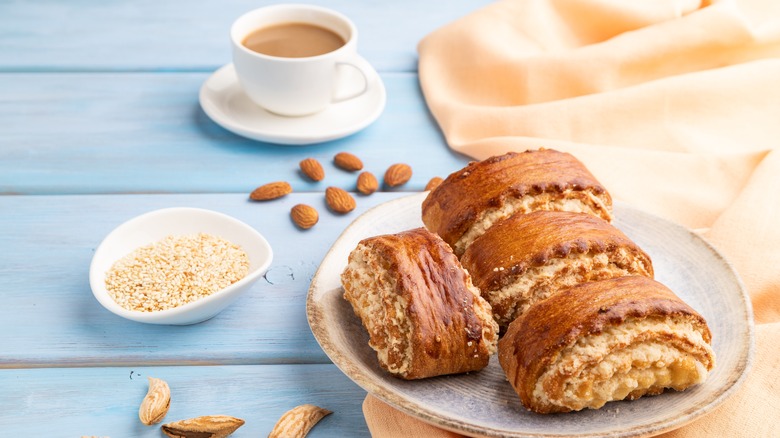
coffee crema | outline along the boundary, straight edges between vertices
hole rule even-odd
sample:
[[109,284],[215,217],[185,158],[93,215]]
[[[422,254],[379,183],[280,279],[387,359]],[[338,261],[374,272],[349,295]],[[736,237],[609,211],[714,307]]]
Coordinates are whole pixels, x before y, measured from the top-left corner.
[[299,58],[317,56],[331,52],[345,45],[346,41],[338,34],[328,29],[308,23],[291,22],[260,28],[252,32],[242,41],[242,45],[255,52],[276,57]]

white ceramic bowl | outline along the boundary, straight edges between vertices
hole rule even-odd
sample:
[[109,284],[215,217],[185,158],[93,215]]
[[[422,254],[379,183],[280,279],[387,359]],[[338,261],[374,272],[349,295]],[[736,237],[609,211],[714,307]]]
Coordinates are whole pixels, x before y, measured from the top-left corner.
[[[140,322],[154,324],[185,325],[204,321],[216,315],[252,286],[265,272],[271,264],[273,255],[271,247],[265,238],[252,227],[234,218],[218,212],[196,208],[168,208],[150,212],[134,218],[122,224],[112,231],[100,244],[94,254],[90,268],[90,285],[95,298],[109,311],[124,318]],[[206,233],[220,237],[240,246],[248,255],[250,264],[248,274],[241,280],[208,296],[175,308],[151,312],[131,311],[122,307],[113,300],[106,289],[105,280],[106,273],[116,261],[140,247],[156,242],[170,235],[182,235],[200,233]]]

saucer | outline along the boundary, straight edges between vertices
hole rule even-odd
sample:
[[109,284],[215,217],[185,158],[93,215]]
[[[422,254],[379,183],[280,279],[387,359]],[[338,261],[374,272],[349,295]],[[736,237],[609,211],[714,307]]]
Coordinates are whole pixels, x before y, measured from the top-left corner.
[[[352,99],[332,104],[324,110],[309,116],[293,117],[285,117],[268,112],[251,101],[240,86],[232,63],[220,68],[207,79],[201,88],[199,96],[200,103],[204,111],[215,123],[236,134],[259,141],[291,145],[302,145],[323,142],[338,139],[352,134],[364,128],[377,119],[384,109],[386,98],[386,91],[378,73],[369,78],[369,87],[365,93]],[[344,81],[360,81],[361,77],[356,72],[354,75],[344,74]]]

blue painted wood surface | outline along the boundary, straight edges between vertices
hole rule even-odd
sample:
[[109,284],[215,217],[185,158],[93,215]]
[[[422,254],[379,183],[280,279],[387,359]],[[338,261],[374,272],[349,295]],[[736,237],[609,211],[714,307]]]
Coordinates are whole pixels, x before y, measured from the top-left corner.
[[[95,0],[35,0],[4,0],[0,5],[0,70],[11,71],[212,71],[231,60],[228,31],[232,22],[244,12],[266,5],[285,2],[262,0],[211,0],[192,2],[181,0],[138,0],[122,2],[103,2]],[[489,0],[426,1],[406,0],[384,1],[332,0],[308,0],[294,3],[316,4],[337,10],[352,18],[359,31],[358,50],[380,72],[417,72],[416,45],[422,37],[441,26],[487,4]]]
[[[0,299],[0,436],[61,436],[160,437],[159,427],[144,427],[137,419],[137,408],[146,390],[146,376],[162,377],[172,385],[173,401],[167,421],[208,414],[232,414],[248,421],[234,437],[266,436],[281,413],[298,404],[314,403],[335,411],[311,432],[311,437],[347,437],[368,435],[360,406],[366,393],[333,366],[314,340],[306,321],[304,304],[310,278],[330,245],[356,215],[373,205],[422,189],[432,176],[446,176],[469,160],[448,150],[418,88],[416,45],[425,34],[486,4],[488,0],[458,0],[451,2],[316,0],[310,2],[339,10],[352,18],[360,30],[359,52],[379,71],[387,89],[387,106],[381,117],[367,129],[345,139],[304,147],[277,146],[244,139],[216,126],[198,106],[198,90],[209,74],[229,61],[228,27],[240,13],[275,2],[242,0],[101,2],[96,0],[0,1]],[[149,210],[177,206],[204,207],[232,215],[260,230],[274,247],[275,260],[265,278],[233,306],[203,324],[181,327],[152,326],[126,321],[104,310],[91,295],[88,282],[89,262],[97,245],[117,224]],[[403,161],[412,165],[415,174],[407,186],[357,198],[358,208],[346,216],[333,215],[324,206],[323,192],[330,184],[353,191],[356,175],[335,168],[330,160],[337,151],[353,151],[379,178],[390,164]],[[274,180],[289,180],[296,192],[272,203],[249,203],[246,195],[256,186]],[[303,201],[320,209],[320,224],[304,233],[289,221],[289,207]],[[325,164],[326,180],[315,184],[298,174],[298,161],[313,156]]]
[[0,427],[2,436],[38,438],[93,436],[119,438],[140,437],[161,438],[160,425],[146,427],[138,419],[138,408],[148,389],[147,376],[167,380],[171,390],[171,406],[163,423],[204,415],[232,415],[247,422],[231,436],[236,438],[249,437],[266,437],[282,414],[296,405],[311,403],[334,411],[310,431],[309,437],[363,437],[369,435],[360,409],[365,393],[333,365],[316,365],[264,365],[242,366],[156,367],[123,366],[106,368],[65,368],[0,370]]
[[[327,210],[322,193],[295,194],[270,202],[250,202],[245,195],[228,194],[150,195],[121,195],[120,199],[109,195],[69,196],[0,196],[0,211],[11,213],[0,216],[0,282],[4,305],[0,307],[0,333],[4,333],[0,351],[0,368],[27,366],[90,366],[148,364],[224,364],[329,363],[328,359],[315,341],[306,321],[305,301],[310,281],[322,258],[344,228],[362,212],[378,203],[408,194],[401,192],[356,196],[358,208],[347,215],[336,215]],[[205,208],[228,214],[252,226],[267,238],[275,253],[273,262],[264,278],[234,304],[211,320],[191,326],[154,326],[125,320],[104,309],[93,297],[88,282],[89,265],[95,249],[111,230],[128,219],[155,209],[182,206]],[[288,217],[291,207],[299,202],[311,205],[320,210],[320,222],[308,231],[299,231]]]
[[[413,178],[403,189],[421,191],[432,176],[444,176],[468,162],[467,158],[448,149],[424,104],[415,74],[383,74],[388,94],[386,109],[377,121],[366,129],[344,139],[310,146],[285,146],[266,144],[240,137],[218,126],[205,115],[198,103],[198,89],[209,74],[197,73],[67,73],[62,75],[6,73],[0,76],[0,194],[166,193],[199,193],[248,192],[264,182],[286,179],[299,191],[323,191],[329,184],[353,190],[357,175],[334,168],[332,157],[342,150],[359,155],[368,170],[380,177],[389,165],[401,161],[411,164],[414,170]],[[301,177],[297,163],[310,155],[325,165],[327,179],[316,184]]]

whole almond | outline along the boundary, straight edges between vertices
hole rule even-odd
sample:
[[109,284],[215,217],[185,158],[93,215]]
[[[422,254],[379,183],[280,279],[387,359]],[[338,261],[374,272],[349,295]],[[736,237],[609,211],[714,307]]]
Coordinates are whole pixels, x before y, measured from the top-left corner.
[[353,197],[343,189],[335,187],[329,187],[326,189],[325,198],[326,202],[330,209],[337,213],[345,214],[355,209],[356,203]]
[[439,177],[432,177],[426,185],[424,189],[426,191],[431,191],[438,187],[443,181],[443,179]]
[[203,416],[190,419],[182,420],[162,425],[162,431],[171,438],[223,438],[228,436],[244,424],[244,420],[229,416],[219,415],[213,416]]
[[291,208],[290,214],[293,221],[297,226],[303,229],[308,229],[314,226],[318,221],[319,216],[316,209],[306,204],[298,204]]
[[277,182],[271,182],[256,188],[250,195],[250,200],[260,201],[273,200],[284,196],[292,192],[292,188],[289,183],[282,181]]
[[385,173],[384,178],[385,184],[391,187],[394,187],[402,185],[409,181],[412,175],[412,170],[410,166],[406,164],[401,163],[397,163],[390,166]]
[[277,422],[273,429],[268,436],[268,438],[302,438],[306,436],[310,430],[315,425],[324,417],[332,413],[332,411],[309,404],[305,404],[296,407],[286,412]]
[[362,161],[356,156],[350,153],[346,152],[339,152],[334,157],[334,164],[338,167],[345,170],[350,171],[357,171],[362,169],[363,165]]
[[314,181],[321,181],[325,176],[324,170],[321,164],[316,159],[312,158],[306,158],[299,163],[299,166],[302,172],[309,178]]
[[170,389],[168,384],[163,380],[151,377],[148,377],[149,384],[148,391],[139,408],[139,418],[142,423],[146,425],[150,425],[158,423],[164,418],[168,411],[170,406]]
[[378,188],[378,181],[372,173],[366,171],[359,174],[356,187],[359,192],[365,195],[369,195],[375,192]]

